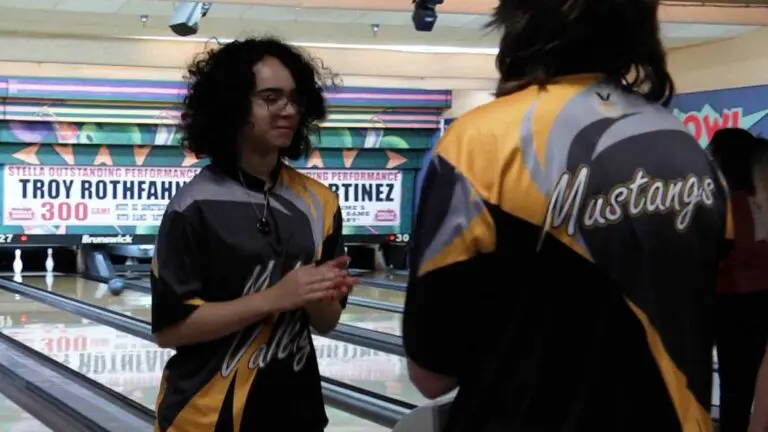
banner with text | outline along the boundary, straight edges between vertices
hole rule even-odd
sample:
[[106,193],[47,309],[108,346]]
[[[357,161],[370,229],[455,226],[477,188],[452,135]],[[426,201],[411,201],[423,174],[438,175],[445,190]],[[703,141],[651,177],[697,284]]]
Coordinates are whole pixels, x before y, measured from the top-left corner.
[[394,226],[401,224],[402,182],[403,172],[398,170],[343,170],[305,169],[301,172],[325,184],[338,195],[343,216],[345,227],[361,227]]
[[168,202],[178,190],[198,173],[199,168],[168,167],[58,166],[8,165],[3,168],[3,224],[13,226],[57,225],[78,226],[154,226],[159,225]]
[[758,86],[688,93],[675,95],[670,107],[675,115],[681,120],[703,147],[707,146],[715,132],[723,128],[739,128],[746,129],[756,135],[765,136],[768,131],[768,86]]

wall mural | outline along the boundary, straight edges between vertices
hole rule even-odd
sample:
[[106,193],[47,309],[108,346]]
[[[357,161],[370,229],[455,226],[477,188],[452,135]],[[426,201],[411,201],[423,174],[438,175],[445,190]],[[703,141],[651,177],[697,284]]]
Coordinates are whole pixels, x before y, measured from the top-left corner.
[[[179,128],[173,125],[117,124],[109,123],[89,123],[10,121],[0,121],[0,143],[69,144],[106,145],[141,145],[174,146],[179,144],[180,134]],[[320,130],[320,136],[313,135],[313,147],[318,148],[400,149],[429,149],[435,130],[427,129],[361,128],[348,128],[324,128]]]
[[[185,84],[180,82],[0,77],[0,188],[3,200],[0,237],[18,234],[54,234],[61,239],[83,235],[152,235],[156,232],[168,199],[206,164],[179,146],[179,103],[185,94]],[[326,184],[339,194],[345,221],[345,234],[387,234],[408,233],[411,225],[414,178],[441,122],[442,109],[450,107],[451,91],[359,88],[327,89],[330,113],[318,136],[313,137],[313,150],[306,158],[290,163]]]
[[750,87],[688,93],[675,96],[671,106],[673,112],[686,126],[702,146],[706,147],[716,131],[722,128],[734,127],[746,129],[757,135],[768,136],[768,86],[755,86]]
[[[182,101],[186,93],[186,82],[180,81],[135,80],[35,77],[0,77],[0,97],[12,100],[65,101],[87,101],[92,104],[101,104],[111,102],[127,102],[158,106],[173,106]],[[331,108],[431,108],[441,111],[451,107],[452,92],[448,90],[381,88],[343,86],[325,89],[325,96]]]

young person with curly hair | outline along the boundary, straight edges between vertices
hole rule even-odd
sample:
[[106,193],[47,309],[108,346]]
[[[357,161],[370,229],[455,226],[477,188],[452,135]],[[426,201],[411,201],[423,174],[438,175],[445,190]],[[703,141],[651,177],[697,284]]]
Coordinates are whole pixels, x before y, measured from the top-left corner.
[[322,431],[327,424],[317,362],[309,326],[323,334],[336,327],[348,292],[355,281],[346,274],[347,258],[343,256],[341,215],[337,198],[330,189],[289,167],[282,159],[299,159],[309,151],[311,133],[328,114],[323,95],[324,72],[294,47],[273,39],[244,39],[204,52],[188,69],[189,88],[182,115],[183,145],[200,157],[210,158],[210,163],[170,201],[159,231],[152,269],[152,326],[158,345],[178,350],[166,366],[157,405],[157,430],[187,432],[255,430],[266,431]]
[[500,0],[490,25],[502,34],[496,64],[501,76],[496,100],[467,113],[452,123],[436,148],[424,178],[416,220],[402,332],[411,380],[428,397],[438,397],[458,388],[444,431],[631,432],[711,432],[713,318],[718,264],[727,251],[728,226],[727,192],[714,163],[679,120],[666,108],[675,90],[659,35],[658,0]]

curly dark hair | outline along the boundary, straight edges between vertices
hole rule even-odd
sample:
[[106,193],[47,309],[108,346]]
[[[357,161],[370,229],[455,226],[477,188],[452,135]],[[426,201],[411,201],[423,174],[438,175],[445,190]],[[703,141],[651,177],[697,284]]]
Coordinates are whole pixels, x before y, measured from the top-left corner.
[[714,133],[707,148],[720,169],[730,189],[741,191],[751,194],[755,194],[755,186],[752,174],[752,169],[760,142],[749,131],[738,128],[723,128]]
[[335,85],[335,76],[321,62],[276,38],[264,37],[232,41],[207,50],[198,55],[187,68],[188,92],[184,99],[181,121],[181,145],[192,152],[199,158],[209,157],[212,164],[226,170],[236,169],[238,162],[237,142],[239,134],[250,121],[252,110],[251,96],[255,86],[253,66],[269,55],[280,61],[290,72],[296,84],[296,98],[302,105],[301,115],[298,128],[289,147],[281,150],[280,157],[295,160],[307,155],[311,148],[310,135],[319,131],[319,122],[327,118],[327,108],[324,96],[324,89]]
[[486,28],[502,31],[500,47],[496,62],[501,77],[496,96],[502,96],[532,85],[543,87],[559,77],[572,74],[599,73],[606,75],[608,80],[627,91],[641,95],[646,100],[668,106],[675,91],[673,81],[667,68],[665,51],[659,36],[658,0],[501,0]]

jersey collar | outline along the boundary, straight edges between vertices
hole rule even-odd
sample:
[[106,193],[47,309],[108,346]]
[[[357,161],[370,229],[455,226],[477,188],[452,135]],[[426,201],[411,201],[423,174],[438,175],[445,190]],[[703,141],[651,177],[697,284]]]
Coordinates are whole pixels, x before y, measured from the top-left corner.
[[237,176],[236,181],[240,182],[239,175],[242,175],[242,179],[245,183],[245,185],[248,189],[261,192],[266,190],[267,191],[273,190],[278,183],[283,166],[283,162],[279,160],[270,174],[271,185],[267,190],[267,185],[265,181],[258,177],[252,175],[241,169],[239,169]]

